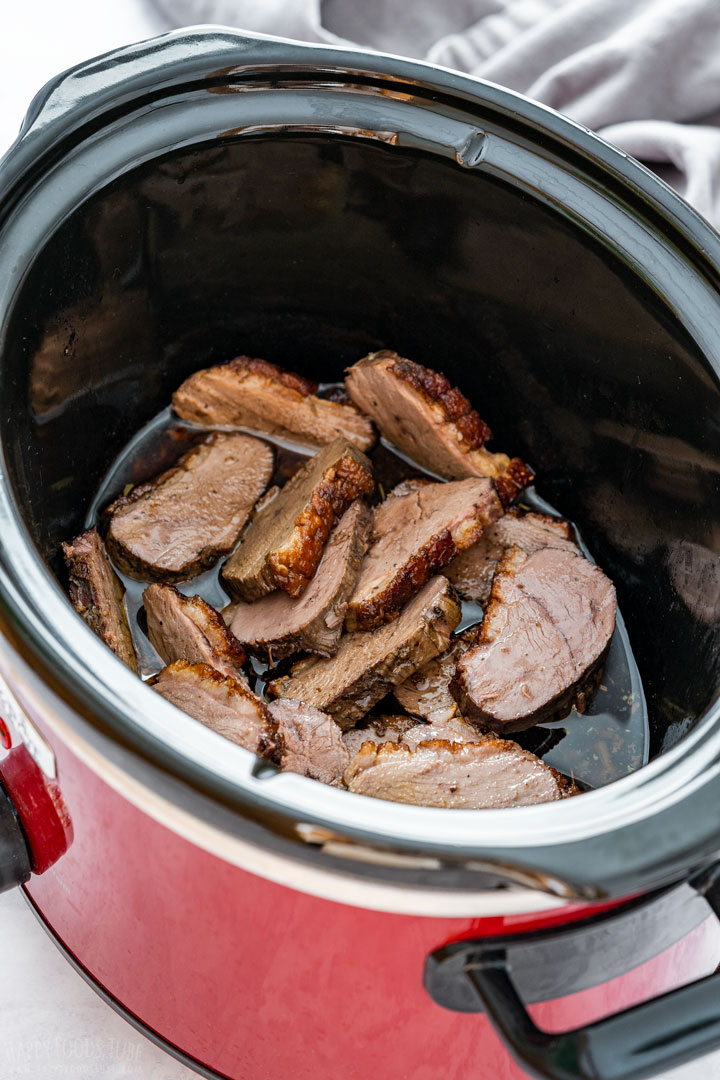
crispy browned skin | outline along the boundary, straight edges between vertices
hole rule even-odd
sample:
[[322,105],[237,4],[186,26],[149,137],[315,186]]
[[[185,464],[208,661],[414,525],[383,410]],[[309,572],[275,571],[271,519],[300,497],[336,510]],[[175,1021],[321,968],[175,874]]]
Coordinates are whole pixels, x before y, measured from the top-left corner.
[[577,793],[575,786],[536,756],[507,740],[479,736],[477,742],[471,743],[433,739],[421,742],[413,749],[401,743],[387,742],[378,747],[365,742],[344,773],[345,782],[350,791],[388,800],[426,806],[462,809],[494,809],[528,805],[561,799]]
[[259,755],[273,758],[282,753],[282,742],[275,723],[265,703],[241,683],[222,674],[208,664],[202,663],[192,664],[184,660],[178,660],[164,668],[152,682],[153,689],[179,708],[216,732]]
[[346,388],[355,404],[373,418],[385,438],[423,467],[450,479],[460,479],[470,476],[487,476],[494,481],[503,504],[508,505],[533,478],[533,472],[519,459],[488,451],[483,445],[492,433],[457,388],[453,388],[444,376],[389,351],[370,354],[346,371]]
[[318,389],[318,382],[305,377],[262,359],[242,356],[236,358],[227,365],[220,365],[221,368],[227,366],[231,367],[234,372],[246,372],[257,375],[265,379],[276,386],[280,385],[305,397],[315,395]]
[[175,467],[137,488],[108,507],[109,526],[107,536],[108,550],[118,566],[131,576],[152,581],[178,582],[193,577],[232,549],[258,498],[266,488],[273,469],[273,452],[266,443],[246,435],[214,432],[182,456]]
[[315,446],[325,445],[342,436],[365,452],[376,442],[373,424],[350,403],[316,397],[317,384],[263,360],[241,356],[227,363],[197,372],[184,382],[173,396],[173,408],[184,419],[208,426],[244,427],[285,438],[296,438]]
[[290,676],[271,683],[268,690],[279,697],[290,697],[310,704],[330,714],[344,728],[351,726],[364,716],[389,690],[434,656],[445,651],[452,631],[460,620],[460,609],[453,589],[441,575],[430,580],[406,606],[395,621],[375,631],[348,634],[341,638],[339,649],[332,658],[304,662]]
[[337,649],[343,627],[349,597],[353,591],[368,544],[372,523],[372,512],[363,500],[355,500],[332,530],[316,573],[300,598],[293,598],[280,589],[252,603],[238,602],[227,607],[223,614],[233,632],[247,647],[252,654],[274,662],[298,651],[307,651],[330,657]]
[[354,592],[349,601],[346,623],[347,630],[372,629],[392,620],[410,597],[414,595],[431,576],[441,570],[459,553],[478,541],[484,529],[503,514],[502,506],[491,481],[485,478],[468,478],[461,481],[416,485],[409,489],[404,483],[376,508],[373,527],[373,542],[363,564]]
[[545,547],[529,555],[513,546],[502,557],[493,582],[490,600],[475,643],[460,658],[450,688],[464,716],[491,730],[505,732],[525,729],[544,719],[565,715],[574,703],[577,688],[601,660],[614,630],[616,609],[615,589],[601,569],[573,550]]
[[344,439],[338,439],[305,463],[278,494],[255,518],[246,536],[223,568],[223,578],[230,592],[240,600],[253,601],[279,587],[295,598],[301,595],[316,572],[332,527],[355,499],[372,491],[374,483],[371,465],[364,455]]
[[63,542],[62,549],[69,573],[69,593],[74,607],[88,625],[128,667],[137,672],[137,661],[128,625],[124,602],[124,589],[108,560],[105,548],[97,530],[93,528],[76,537],[70,542]]
[[227,627],[221,615],[199,595],[187,597],[172,586],[154,583],[144,590],[143,597],[150,642],[166,664],[182,659],[195,663],[208,663],[222,674],[245,684],[246,680],[242,667],[247,658],[244,648]]
[[444,375],[414,362],[400,357],[395,354],[396,358],[391,369],[396,376],[412,386],[431,402],[436,403],[441,407],[447,421],[454,424],[460,434],[464,446],[469,450],[478,449],[493,437],[491,430],[472,407],[467,399],[457,387],[453,387]]
[[[493,475],[492,470],[498,468],[493,477],[498,494],[504,506],[508,506],[514,502],[526,487],[531,484],[534,478],[534,472],[519,458],[515,457],[510,459],[509,463],[504,467],[497,467],[497,459],[505,455],[491,454],[483,449],[482,453],[487,454],[487,458],[483,460],[475,459],[474,463],[478,472],[484,475]],[[491,463],[490,458],[496,459]]]

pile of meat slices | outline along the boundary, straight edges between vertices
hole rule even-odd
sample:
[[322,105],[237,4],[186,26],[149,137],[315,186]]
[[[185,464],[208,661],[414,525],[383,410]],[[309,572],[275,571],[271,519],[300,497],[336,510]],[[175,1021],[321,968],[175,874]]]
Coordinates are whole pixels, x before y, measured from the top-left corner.
[[[566,713],[578,702],[601,664],[615,625],[615,590],[609,579],[580,552],[568,522],[512,507],[533,474],[521,460],[487,450],[491,430],[445,377],[388,351],[371,354],[347,370],[346,393],[321,398],[314,383],[260,360],[242,358],[195,373],[175,392],[172,405],[179,418],[212,430],[167,471],[108,506],[100,526],[63,545],[73,604],[92,629],[135,671],[137,664],[116,568],[148,584],[143,595],[149,639],[166,666],[150,680],[154,691],[218,733],[287,770],[376,798],[446,808],[500,808],[555,800],[576,794],[576,785],[504,735]],[[379,500],[368,452],[379,432],[397,451],[445,480],[406,479]],[[301,439],[317,448],[283,487],[267,490],[273,471],[274,449],[247,429],[273,437]],[[232,601],[222,612],[175,589],[226,556],[221,580]],[[248,654],[276,667],[262,697],[250,689]],[[461,616],[459,597],[483,603],[484,619],[456,635]],[[390,694],[398,702],[392,716],[371,711]]]

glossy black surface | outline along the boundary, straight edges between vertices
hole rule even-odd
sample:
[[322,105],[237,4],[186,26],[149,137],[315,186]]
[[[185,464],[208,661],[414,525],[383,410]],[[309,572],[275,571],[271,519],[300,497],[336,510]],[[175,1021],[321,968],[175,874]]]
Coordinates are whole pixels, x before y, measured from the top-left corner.
[[[0,615],[34,668],[59,681],[76,708],[76,720],[174,771],[196,789],[265,814],[271,830],[292,802],[289,782],[221,779],[185,748],[169,744],[122,672],[82,669],[82,628],[68,609],[44,616],[48,583],[32,551],[57,569],[57,542],[75,530],[98,480],[129,435],[158,411],[181,378],[195,367],[243,349],[331,380],[368,348],[385,344],[449,374],[493,424],[496,446],[524,454],[538,471],[540,493],[579,524],[592,553],[615,581],[648,698],[655,750],[668,750],[702,718],[704,734],[684,759],[672,753],[613,786],[581,798],[544,815],[542,843],[524,832],[522,810],[487,831],[443,812],[387,817],[343,793],[321,790],[302,820],[335,821],[343,831],[408,849],[478,853],[564,894],[600,895],[674,877],[720,848],[715,780],[719,638],[720,307],[717,288],[718,238],[694,213],[639,167],[567,120],[498,88],[395,58],[305,47],[220,31],[195,31],[163,38],[89,63],[56,82],[35,104],[25,135],[0,168],[0,236],[6,253],[0,295],[3,482],[0,492]],[[27,525],[29,548],[15,515]]]
[[29,848],[15,809],[10,797],[0,784],[0,893],[22,884],[29,879],[31,871],[31,862]]

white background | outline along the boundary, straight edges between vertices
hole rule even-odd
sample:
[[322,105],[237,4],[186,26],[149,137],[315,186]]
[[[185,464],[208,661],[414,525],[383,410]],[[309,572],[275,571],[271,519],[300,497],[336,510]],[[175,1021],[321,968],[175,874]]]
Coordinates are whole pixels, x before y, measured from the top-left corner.
[[[18,891],[0,896],[0,1080],[181,1080],[196,1076],[136,1033],[99,998],[69,966],[44,933]],[[149,0],[36,0],[31,4],[3,4],[0,43],[0,154],[16,135],[28,103],[45,82],[60,71],[101,52],[157,34],[168,28]],[[713,1080],[720,1077],[720,1054],[667,1075],[666,1080]],[[478,1062],[478,1080],[491,1080],[484,1077]]]

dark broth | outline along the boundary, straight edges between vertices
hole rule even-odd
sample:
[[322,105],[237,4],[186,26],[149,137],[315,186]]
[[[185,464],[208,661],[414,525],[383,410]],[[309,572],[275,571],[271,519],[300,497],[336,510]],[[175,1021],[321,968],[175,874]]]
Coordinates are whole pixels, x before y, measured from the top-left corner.
[[[510,737],[586,788],[599,787],[638,769],[648,760],[649,728],[642,685],[620,612],[597,689],[582,716],[574,710],[565,718],[514,734]],[[169,407],[141,429],[122,451],[104,477],[88,512],[85,528],[96,524],[104,507],[129,488],[171,467],[205,432],[176,418]],[[148,583],[130,578],[115,568],[125,586],[128,616],[142,678],[146,679],[157,673],[164,665],[146,636],[142,593]],[[377,483],[376,499],[381,499],[395,484],[410,476],[432,476],[382,442],[369,455],[374,467]],[[187,595],[199,594],[214,607],[221,610],[230,600],[219,578],[223,558],[214,567],[190,581],[176,586]],[[271,484],[281,485],[294,473],[303,460],[314,451],[305,447],[259,435],[276,449],[275,469]],[[480,604],[463,601],[460,630],[479,623],[484,615]],[[545,513],[557,513],[531,488],[524,493],[520,506]],[[265,681],[269,666],[253,659],[255,691],[265,697]],[[397,714],[403,712],[391,694],[371,711],[375,714]],[[578,534],[583,552],[591,555]]]

